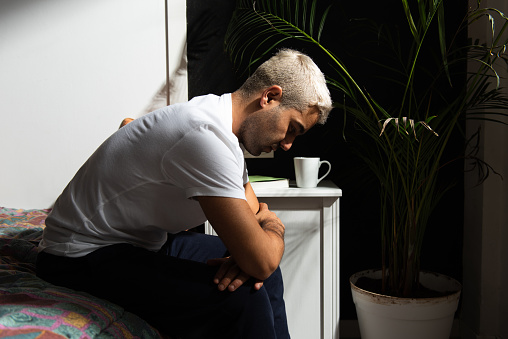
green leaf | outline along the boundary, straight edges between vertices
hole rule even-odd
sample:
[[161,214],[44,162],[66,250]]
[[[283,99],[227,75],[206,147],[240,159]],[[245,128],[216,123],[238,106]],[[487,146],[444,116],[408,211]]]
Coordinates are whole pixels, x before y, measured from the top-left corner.
[[418,30],[412,16],[410,8],[407,0],[402,0],[403,7],[404,9],[408,24],[409,24],[410,30],[414,38],[417,43],[420,43],[420,38]]
[[438,13],[438,27],[440,47],[443,64],[445,70],[446,76],[448,80],[450,85],[452,84],[450,75],[447,54],[446,38],[445,29],[445,17],[444,6],[442,2],[439,2]]

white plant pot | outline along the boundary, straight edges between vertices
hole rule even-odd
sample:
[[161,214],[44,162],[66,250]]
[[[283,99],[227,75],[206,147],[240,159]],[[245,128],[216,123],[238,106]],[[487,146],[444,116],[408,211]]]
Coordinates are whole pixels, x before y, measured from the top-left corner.
[[401,298],[382,295],[374,293],[358,288],[355,284],[360,277],[365,277],[377,279],[381,277],[381,270],[368,270],[354,274],[350,279],[353,298],[356,308],[362,339],[448,339],[450,335],[455,312],[457,308],[460,295],[461,284],[455,280],[446,276],[427,272],[420,272],[420,283],[426,287],[440,292],[453,291],[449,295],[433,298]]

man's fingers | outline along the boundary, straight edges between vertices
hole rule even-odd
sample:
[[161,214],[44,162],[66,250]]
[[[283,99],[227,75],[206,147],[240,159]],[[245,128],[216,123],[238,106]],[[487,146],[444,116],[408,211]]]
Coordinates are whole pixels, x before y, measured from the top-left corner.
[[246,274],[242,271],[239,271],[239,273],[233,281],[229,284],[228,289],[230,292],[234,291],[250,279],[250,276]]
[[223,278],[227,272],[229,268],[233,263],[229,260],[228,259],[230,258],[216,258],[212,259],[208,259],[207,264],[211,266],[216,266],[220,265],[220,266],[215,275],[213,280],[215,284],[219,284],[219,283]]
[[258,214],[263,211],[267,211],[268,209],[268,205],[265,203],[259,203],[259,209]]
[[254,285],[254,289],[257,290],[261,289],[261,288],[263,285],[263,281],[257,280],[255,284]]
[[240,268],[235,264],[233,264],[228,266],[227,272],[220,278],[220,282],[218,284],[218,290],[223,291],[230,286],[231,283],[238,277],[241,272]]
[[[247,274],[243,272],[231,257],[226,258],[216,258],[208,260],[207,264],[211,266],[216,266],[220,265],[214,277],[214,283],[218,285],[218,289],[221,291],[227,290],[232,292],[239,288],[239,287],[247,282],[251,277]],[[253,287],[255,290],[259,290],[263,285],[263,281],[256,281]]]

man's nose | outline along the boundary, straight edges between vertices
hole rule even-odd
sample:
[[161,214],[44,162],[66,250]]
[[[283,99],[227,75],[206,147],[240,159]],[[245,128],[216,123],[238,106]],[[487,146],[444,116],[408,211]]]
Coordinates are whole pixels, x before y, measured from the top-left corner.
[[281,141],[279,145],[282,150],[287,151],[291,148],[295,138],[293,137],[286,137],[285,139]]

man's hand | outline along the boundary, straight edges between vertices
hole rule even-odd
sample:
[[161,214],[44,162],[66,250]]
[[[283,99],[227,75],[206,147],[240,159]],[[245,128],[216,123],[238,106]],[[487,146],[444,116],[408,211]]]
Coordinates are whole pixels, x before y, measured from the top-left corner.
[[[218,289],[221,291],[228,290],[232,292],[237,289],[251,278],[250,276],[242,271],[231,256],[225,258],[220,258],[212,259],[208,260],[207,264],[214,266],[220,265],[220,266],[214,278],[214,283],[218,285]],[[254,290],[258,290],[263,286],[263,282],[258,280],[254,285]]]

